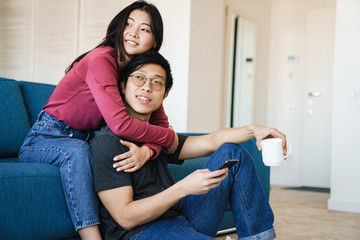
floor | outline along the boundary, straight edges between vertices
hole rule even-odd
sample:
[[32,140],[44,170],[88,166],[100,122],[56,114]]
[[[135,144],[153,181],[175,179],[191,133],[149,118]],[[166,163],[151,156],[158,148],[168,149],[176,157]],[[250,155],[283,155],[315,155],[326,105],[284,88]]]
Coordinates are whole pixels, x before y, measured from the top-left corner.
[[[274,212],[275,218],[274,226],[277,234],[277,239],[282,240],[360,240],[360,214],[334,211],[327,210],[327,201],[330,197],[329,193],[323,192],[296,190],[281,186],[276,186],[272,185],[270,192],[270,203]],[[226,234],[228,235],[219,236],[215,239],[222,240],[230,240],[230,238],[237,239],[237,234]]]

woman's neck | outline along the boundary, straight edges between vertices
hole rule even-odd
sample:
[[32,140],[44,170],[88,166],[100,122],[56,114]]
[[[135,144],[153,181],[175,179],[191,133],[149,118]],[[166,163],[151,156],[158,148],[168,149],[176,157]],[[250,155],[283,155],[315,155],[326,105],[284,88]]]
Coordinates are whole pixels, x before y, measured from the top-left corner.
[[124,57],[125,55],[125,58],[122,62],[120,59],[120,54],[118,51],[118,55],[117,60],[118,66],[120,70],[124,69],[126,65],[130,62],[131,58],[127,55],[125,53]]

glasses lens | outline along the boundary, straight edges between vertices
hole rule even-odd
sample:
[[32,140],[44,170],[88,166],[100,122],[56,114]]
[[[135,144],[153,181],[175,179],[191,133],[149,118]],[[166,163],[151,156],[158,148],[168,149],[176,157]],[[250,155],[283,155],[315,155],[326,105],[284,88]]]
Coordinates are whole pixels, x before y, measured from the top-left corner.
[[158,91],[163,89],[165,85],[164,81],[161,79],[152,79],[151,83],[152,85],[152,87],[153,89]]
[[[147,79],[145,75],[138,73],[131,75],[132,77],[132,81],[136,86],[140,87],[144,85]],[[157,91],[161,90],[165,87],[165,83],[164,80],[159,78],[160,79],[154,78],[156,79],[150,79],[151,83],[151,87],[155,90]]]
[[143,86],[146,80],[146,77],[142,74],[134,74],[132,77],[133,82],[135,85],[141,87],[139,86]]

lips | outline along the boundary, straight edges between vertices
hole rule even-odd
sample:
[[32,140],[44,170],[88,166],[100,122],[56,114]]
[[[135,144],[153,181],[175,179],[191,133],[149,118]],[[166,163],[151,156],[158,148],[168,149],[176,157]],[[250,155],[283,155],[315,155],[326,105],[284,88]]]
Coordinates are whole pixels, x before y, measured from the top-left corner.
[[136,95],[136,98],[142,101],[146,102],[150,102],[151,100],[148,98],[144,96],[138,95]]
[[131,46],[135,46],[140,45],[134,41],[130,40],[125,40],[127,44]]

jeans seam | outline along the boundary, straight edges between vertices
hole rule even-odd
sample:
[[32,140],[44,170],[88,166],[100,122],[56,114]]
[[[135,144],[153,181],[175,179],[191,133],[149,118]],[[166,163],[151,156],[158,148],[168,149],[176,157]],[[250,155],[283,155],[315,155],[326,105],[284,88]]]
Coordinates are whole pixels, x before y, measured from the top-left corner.
[[96,225],[100,225],[100,221],[98,219],[94,219],[94,220],[87,221],[85,222],[81,222],[83,223],[79,226],[75,226],[76,230],[77,231],[82,228],[83,228]]
[[132,240],[136,240],[139,239],[142,234],[143,234],[144,230],[142,231],[140,231],[137,235],[135,239]]
[[189,217],[189,221],[191,222],[196,215],[199,210],[201,207],[203,203],[208,195],[208,193],[206,193],[203,197],[200,203],[196,209],[193,213],[192,216]]
[[251,218],[251,214],[249,214],[248,207],[248,206],[245,200],[247,198],[245,198],[241,189],[242,189],[239,183],[235,179],[236,185],[236,186],[238,189],[240,197],[242,201],[241,201],[243,204],[247,217],[248,217],[252,232],[253,235],[255,235],[255,231],[252,216]]
[[[52,151],[60,153],[64,155],[65,159],[65,161],[61,164],[57,166],[62,167],[63,163],[68,163],[68,171],[70,167],[70,164],[68,160],[69,158],[67,154],[59,149],[55,148],[33,148],[30,146],[28,146],[27,150],[34,151]],[[75,207],[73,206],[75,205],[74,202],[73,197],[72,197],[70,189],[71,189],[70,184],[70,180],[68,177],[69,186],[68,184],[69,194],[69,200],[71,201],[71,205],[73,208],[76,222],[75,226],[76,224],[76,228],[77,226],[82,224],[83,223],[79,222],[78,212],[77,212]],[[67,207],[69,207],[68,205]]]

